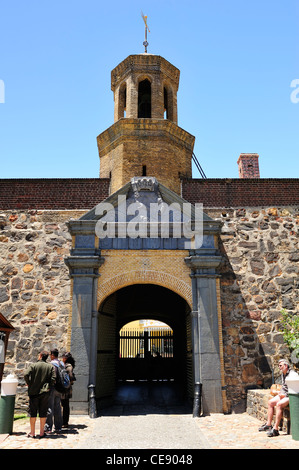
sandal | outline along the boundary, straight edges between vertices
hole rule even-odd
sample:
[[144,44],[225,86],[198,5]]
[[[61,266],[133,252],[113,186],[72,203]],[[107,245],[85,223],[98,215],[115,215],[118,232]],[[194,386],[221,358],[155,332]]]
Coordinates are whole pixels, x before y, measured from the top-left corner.
[[273,429],[270,430],[267,434],[268,438],[269,437],[279,436],[279,431],[277,431],[277,430],[273,428]]
[[27,438],[31,438],[35,439],[36,436],[34,434],[34,436],[29,433],[27,434]]
[[270,425],[265,424],[259,428],[259,431],[268,431],[272,429],[272,426]]
[[39,439],[41,439],[47,437],[47,434],[45,433],[41,435],[40,434]]

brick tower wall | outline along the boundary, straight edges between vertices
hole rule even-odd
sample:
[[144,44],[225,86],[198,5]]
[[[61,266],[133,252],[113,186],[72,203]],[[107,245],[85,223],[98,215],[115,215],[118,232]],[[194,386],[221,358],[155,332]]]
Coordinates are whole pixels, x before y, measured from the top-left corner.
[[98,137],[98,144],[100,159],[100,178],[111,178],[111,193],[115,192],[128,182],[135,176],[145,176],[142,169],[146,166],[146,176],[156,176],[161,183],[178,194],[181,190],[181,177],[191,177],[192,171],[191,161],[194,142],[194,137],[173,123],[167,120],[139,119],[131,119],[126,118],[121,119]]

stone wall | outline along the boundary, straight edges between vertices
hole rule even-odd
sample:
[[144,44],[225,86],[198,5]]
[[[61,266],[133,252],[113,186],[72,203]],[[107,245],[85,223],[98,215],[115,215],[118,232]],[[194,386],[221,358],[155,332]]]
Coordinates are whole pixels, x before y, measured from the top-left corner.
[[298,247],[299,207],[244,208],[225,210],[205,210],[212,217],[221,219],[224,223],[219,247],[225,259],[221,268],[221,297],[223,332],[225,379],[228,399],[233,407],[242,398],[246,398],[246,390],[255,386],[266,387],[271,385],[273,376],[279,375],[277,364],[278,359],[289,354],[280,329],[281,310],[285,308],[294,314],[299,314],[299,252]]
[[69,254],[71,239],[65,222],[71,217],[77,218],[82,214],[78,211],[43,211],[29,210],[27,211],[9,211],[0,213],[0,312],[8,319],[15,329],[10,335],[4,371],[5,376],[11,371],[18,375],[20,386],[18,392],[18,406],[23,407],[27,399],[27,390],[24,386],[23,375],[24,370],[30,363],[35,361],[39,352],[43,349],[49,350],[56,347],[62,352],[67,350],[67,335],[70,304],[70,282],[68,270],[64,262],[64,257]]
[[270,393],[270,389],[253,389],[248,391],[247,395],[246,406],[246,410],[248,414],[255,417],[263,422],[263,423],[267,421],[268,411],[268,402],[271,397]]
[[[265,208],[259,207],[232,209],[204,209],[209,216],[223,221],[223,228],[219,248],[225,258],[221,268],[221,299],[223,348],[226,391],[230,410],[246,395],[247,389],[255,387],[268,387],[272,382],[273,373],[278,375],[277,360],[288,353],[279,327],[282,307],[298,315],[299,307],[299,257],[298,244],[299,206]],[[62,352],[67,349],[70,300],[70,278],[63,258],[69,254],[72,241],[65,224],[71,217],[77,219],[87,211],[75,210],[55,211],[37,210],[16,210],[1,212],[0,219],[0,312],[16,327],[10,337],[4,374],[15,370],[22,386],[24,368],[31,362],[35,360],[40,349],[56,347]],[[20,387],[18,401],[25,404],[27,397],[27,387]]]

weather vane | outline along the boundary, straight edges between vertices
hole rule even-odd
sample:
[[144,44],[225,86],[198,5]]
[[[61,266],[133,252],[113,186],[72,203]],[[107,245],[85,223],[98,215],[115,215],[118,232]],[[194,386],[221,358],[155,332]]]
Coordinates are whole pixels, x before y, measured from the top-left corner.
[[147,53],[147,48],[148,44],[147,37],[147,31],[149,31],[150,33],[150,31],[147,24],[147,16],[144,16],[143,12],[141,12],[141,14],[145,24],[145,42],[144,40],[143,44],[145,48],[145,53]]

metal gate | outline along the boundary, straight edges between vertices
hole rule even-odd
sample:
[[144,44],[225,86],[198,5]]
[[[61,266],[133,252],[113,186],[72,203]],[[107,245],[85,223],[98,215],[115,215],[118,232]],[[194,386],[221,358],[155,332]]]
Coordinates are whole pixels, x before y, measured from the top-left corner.
[[121,331],[119,337],[118,379],[123,380],[168,380],[175,379],[175,369],[174,364],[175,360],[174,349],[174,339],[173,330],[155,329],[148,331]]

